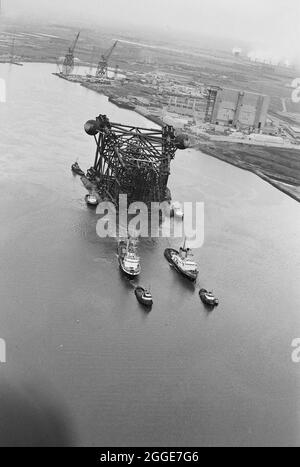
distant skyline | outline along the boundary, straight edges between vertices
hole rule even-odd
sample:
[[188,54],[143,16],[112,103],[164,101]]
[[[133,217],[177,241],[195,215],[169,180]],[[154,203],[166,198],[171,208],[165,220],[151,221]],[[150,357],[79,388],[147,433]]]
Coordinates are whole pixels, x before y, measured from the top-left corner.
[[238,47],[239,41],[248,42],[254,53],[280,59],[286,58],[292,60],[300,57],[300,0],[294,0],[124,0],[91,0],[87,2],[83,0],[2,0],[2,7],[8,17],[23,17],[53,21],[67,25],[75,22],[86,25],[111,25],[127,27],[152,28],[159,29],[164,33],[190,34],[196,37],[206,35],[213,37],[235,40]]

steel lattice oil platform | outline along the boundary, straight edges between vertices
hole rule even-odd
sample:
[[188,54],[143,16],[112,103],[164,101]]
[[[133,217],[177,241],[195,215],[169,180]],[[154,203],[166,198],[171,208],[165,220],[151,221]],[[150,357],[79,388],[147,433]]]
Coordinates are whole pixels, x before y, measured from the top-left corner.
[[176,137],[174,127],[166,126],[161,129],[149,129],[113,123],[104,115],[100,115],[94,120],[89,120],[85,125],[85,130],[87,134],[94,137],[96,145],[96,153],[93,167],[88,170],[86,177],[83,181],[86,186],[90,184],[103,200],[109,200],[117,204],[120,194],[126,194],[129,201],[160,202],[168,198],[168,190],[167,186],[170,173],[170,165],[177,149],[186,149],[184,137]]

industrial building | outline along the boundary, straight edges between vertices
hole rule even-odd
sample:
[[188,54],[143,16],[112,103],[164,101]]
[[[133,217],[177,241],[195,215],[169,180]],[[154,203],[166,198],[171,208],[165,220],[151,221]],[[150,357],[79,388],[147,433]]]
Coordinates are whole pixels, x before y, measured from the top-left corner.
[[207,91],[207,103],[204,118],[205,122],[217,125],[231,126],[237,128],[251,128],[259,130],[264,128],[266,121],[270,100],[269,96],[255,93],[217,87],[210,87]]
[[174,95],[170,96],[167,108],[168,112],[192,117],[197,120],[203,120],[205,115],[206,105],[206,98],[183,96]]
[[300,127],[294,126],[287,126],[286,129],[287,132],[291,135],[293,139],[300,143]]
[[239,90],[216,87],[208,87],[205,95],[201,97],[173,95],[169,97],[169,101],[167,107],[168,112],[191,117],[196,121],[202,121],[216,125],[227,126],[242,129],[262,130],[266,123],[267,115],[270,102],[269,96]]

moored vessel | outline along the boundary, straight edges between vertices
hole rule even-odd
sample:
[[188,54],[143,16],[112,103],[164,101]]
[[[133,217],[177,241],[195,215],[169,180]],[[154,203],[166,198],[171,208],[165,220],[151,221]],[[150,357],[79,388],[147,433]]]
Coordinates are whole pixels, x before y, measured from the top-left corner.
[[135,110],[135,105],[131,103],[128,99],[124,98],[115,98],[110,96],[108,99],[110,102],[119,107],[124,109],[131,110]]

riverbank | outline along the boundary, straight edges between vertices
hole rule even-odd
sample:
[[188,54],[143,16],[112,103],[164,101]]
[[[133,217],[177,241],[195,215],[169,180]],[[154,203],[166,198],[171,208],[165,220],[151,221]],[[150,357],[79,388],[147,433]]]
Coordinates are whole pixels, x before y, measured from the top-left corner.
[[212,156],[230,164],[251,172],[255,174],[295,200],[300,202],[300,158],[297,150],[289,149],[239,144],[241,143],[206,141],[201,141],[196,143],[196,148],[208,155]]
[[[247,170],[255,174],[298,202],[300,202],[300,160],[298,150],[292,148],[274,147],[256,144],[246,144],[229,140],[213,140],[208,137],[201,137],[192,145],[206,154],[217,158],[242,169]],[[120,99],[120,102],[125,99],[126,94],[124,90],[121,86],[107,85],[82,81],[80,77],[71,79],[58,75],[58,77],[66,79],[69,81],[79,83],[84,87],[103,95],[114,101]],[[139,114],[158,125],[163,126],[164,122],[159,114],[149,108],[138,105],[133,105],[131,110]],[[123,107],[119,103],[118,107]]]
[[[112,82],[110,85],[88,82],[82,80],[79,77],[75,82],[79,82],[82,86],[94,91],[107,97],[111,100],[111,102],[121,108],[134,111],[152,122],[162,127],[164,124],[161,114],[161,108],[153,107],[149,106],[147,107],[137,104],[138,100],[146,97],[146,93],[142,93],[140,88],[132,83],[129,90],[127,86],[116,85]],[[133,94],[132,98],[128,99],[129,92]],[[74,82],[73,78],[68,80]],[[137,96],[135,101],[133,96]]]

